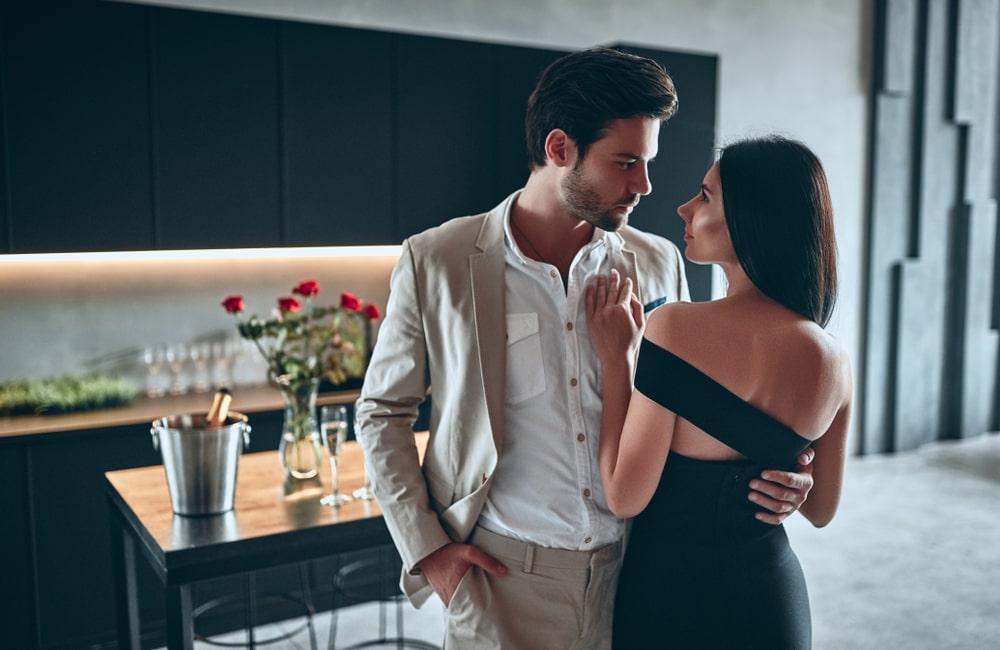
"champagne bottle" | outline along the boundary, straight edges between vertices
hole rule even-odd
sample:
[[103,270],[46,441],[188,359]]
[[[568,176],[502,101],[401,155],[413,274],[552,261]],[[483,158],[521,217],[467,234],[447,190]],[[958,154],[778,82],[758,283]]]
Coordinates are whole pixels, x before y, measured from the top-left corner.
[[230,391],[226,388],[222,387],[215,393],[211,407],[207,416],[207,425],[210,427],[218,427],[223,425],[226,419],[232,398]]

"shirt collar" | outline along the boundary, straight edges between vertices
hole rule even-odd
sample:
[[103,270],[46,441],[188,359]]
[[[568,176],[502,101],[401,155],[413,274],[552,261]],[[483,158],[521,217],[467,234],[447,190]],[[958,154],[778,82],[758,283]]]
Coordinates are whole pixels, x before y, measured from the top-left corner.
[[[524,255],[518,246],[512,234],[511,227],[511,208],[522,190],[518,190],[507,199],[503,208],[503,224],[506,250],[518,261],[522,264],[528,264],[536,261]],[[591,241],[581,250],[581,254],[588,254],[594,249],[602,245],[607,245],[613,247],[620,247],[622,242],[621,237],[616,232],[612,238],[605,230],[594,227]]]

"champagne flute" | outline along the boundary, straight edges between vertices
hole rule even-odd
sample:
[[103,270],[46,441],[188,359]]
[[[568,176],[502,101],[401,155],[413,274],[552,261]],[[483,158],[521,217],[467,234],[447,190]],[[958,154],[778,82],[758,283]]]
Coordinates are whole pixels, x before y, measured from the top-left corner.
[[348,420],[347,407],[342,406],[325,406],[320,409],[320,427],[329,454],[331,466],[331,479],[332,493],[322,498],[320,503],[334,507],[338,507],[352,500],[351,496],[340,494],[339,490],[338,469],[339,457],[343,444],[346,440],[348,428]]

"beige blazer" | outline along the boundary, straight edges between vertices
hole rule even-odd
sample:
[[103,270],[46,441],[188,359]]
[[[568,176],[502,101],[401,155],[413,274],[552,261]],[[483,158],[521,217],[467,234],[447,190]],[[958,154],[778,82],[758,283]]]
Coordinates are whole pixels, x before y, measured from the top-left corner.
[[[357,407],[357,437],[363,449],[378,502],[403,562],[402,588],[415,606],[420,606],[433,591],[414,565],[447,542],[467,540],[483,507],[503,441],[505,395],[506,335],[503,203],[486,214],[458,218],[414,236],[403,243],[401,255],[391,277],[389,300]],[[619,233],[608,233],[609,263],[634,281],[643,304],[662,298],[669,301],[689,299],[681,254],[671,242],[627,227]],[[433,385],[428,443],[422,467],[419,462],[412,426],[420,403]]]

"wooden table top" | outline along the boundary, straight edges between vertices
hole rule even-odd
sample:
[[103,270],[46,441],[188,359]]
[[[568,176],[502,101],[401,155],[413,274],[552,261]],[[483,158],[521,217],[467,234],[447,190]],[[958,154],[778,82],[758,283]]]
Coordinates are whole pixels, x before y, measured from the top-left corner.
[[[109,498],[136,534],[154,568],[164,581],[186,582],[325,556],[389,542],[388,533],[376,501],[356,499],[338,508],[322,505],[319,500],[330,492],[330,467],[326,455],[320,471],[319,480],[294,481],[287,485],[275,451],[242,455],[239,461],[234,509],[225,514],[196,517],[177,515],[172,511],[165,469],[160,465],[105,473]],[[344,444],[339,465],[339,485],[341,493],[349,494],[363,485],[363,458],[359,444],[351,440]],[[426,445],[427,433],[416,435],[421,456]]]

